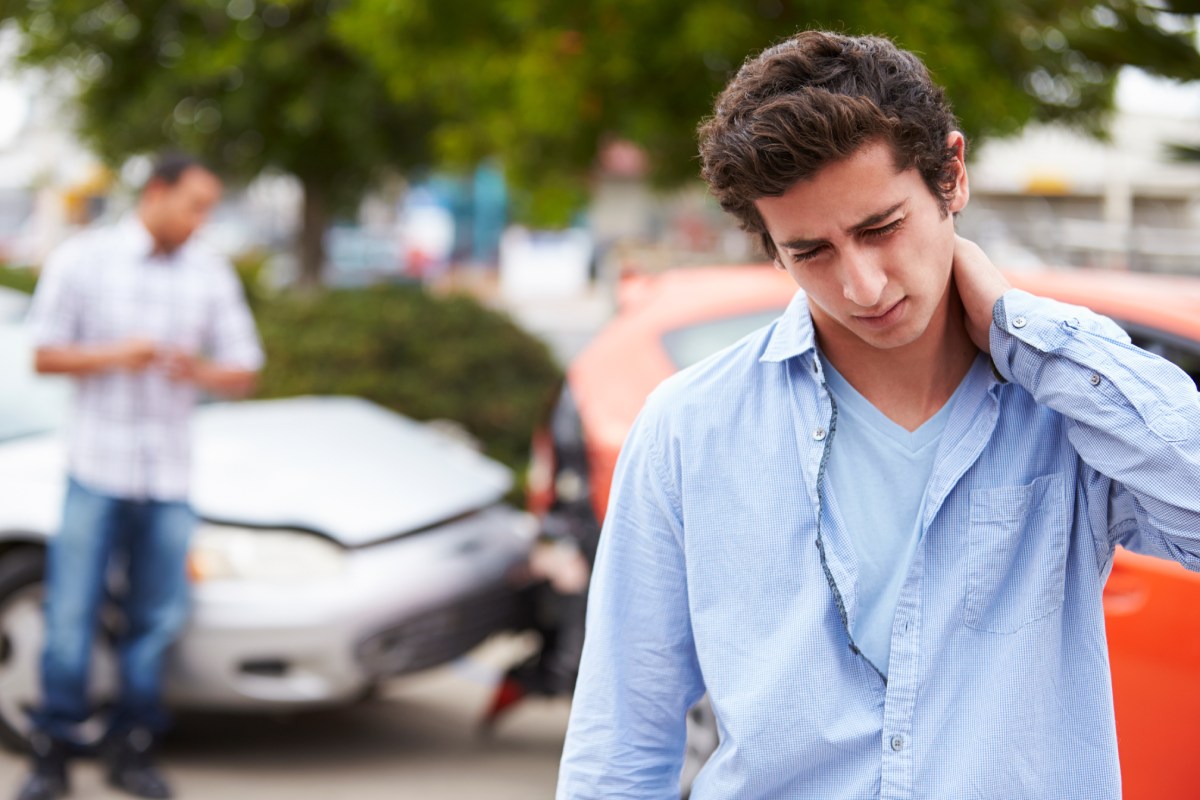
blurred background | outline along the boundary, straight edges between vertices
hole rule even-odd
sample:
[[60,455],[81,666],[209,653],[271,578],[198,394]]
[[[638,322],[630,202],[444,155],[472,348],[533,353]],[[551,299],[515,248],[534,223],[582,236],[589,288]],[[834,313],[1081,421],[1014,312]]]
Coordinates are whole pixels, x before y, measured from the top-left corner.
[[[1011,270],[1080,269],[1122,274],[1200,275],[1200,59],[1196,0],[1029,1],[617,0],[459,0],[0,0],[0,284],[28,293],[47,252],[83,227],[113,221],[132,206],[154,153],[175,146],[203,157],[227,182],[227,196],[201,236],[235,262],[254,308],[269,356],[259,398],[353,394],[419,421],[440,420],[513,473],[508,503],[522,508],[540,480],[529,446],[558,401],[565,371],[618,312],[631,276],[653,276],[673,269],[759,262],[760,256],[699,183],[694,130],[743,58],[804,27],[888,35],[923,58],[950,98],[969,140],[972,199],[959,227]],[[476,738],[476,721],[503,669],[536,646],[528,634],[501,636],[438,668],[377,686],[371,703],[299,715],[238,718],[192,715],[167,744],[185,797],[325,797],[336,787],[364,797],[551,797],[567,711],[564,698],[529,700],[488,739]],[[0,784],[21,772],[18,757],[0,754]],[[77,795],[105,797],[98,774]]]

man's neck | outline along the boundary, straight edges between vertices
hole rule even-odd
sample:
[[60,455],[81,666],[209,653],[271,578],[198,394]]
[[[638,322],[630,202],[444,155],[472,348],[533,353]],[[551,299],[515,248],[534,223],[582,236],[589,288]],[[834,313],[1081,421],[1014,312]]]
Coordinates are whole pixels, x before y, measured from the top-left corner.
[[847,381],[865,398],[891,420],[910,431],[915,430],[940,410],[954,393],[969,370],[978,352],[965,329],[962,307],[952,283],[924,334],[915,341],[902,347],[884,350],[873,347],[843,330],[828,336],[822,334],[823,325],[817,324],[817,335],[824,355]]
[[167,247],[156,232],[156,227],[153,216],[148,213],[145,208],[139,207],[136,213],[139,221],[142,226],[150,236],[152,244],[151,255],[157,257],[168,257],[173,255],[175,248]]

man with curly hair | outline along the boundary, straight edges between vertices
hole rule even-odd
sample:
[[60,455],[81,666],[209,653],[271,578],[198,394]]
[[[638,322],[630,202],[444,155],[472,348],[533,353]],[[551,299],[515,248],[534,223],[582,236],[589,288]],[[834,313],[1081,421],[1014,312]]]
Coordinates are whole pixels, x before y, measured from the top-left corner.
[[726,87],[699,133],[704,176],[715,195],[802,289],[776,322],[665,382],[648,400],[619,458],[589,602],[587,638],[560,774],[558,798],[678,798],[687,709],[708,693],[721,743],[693,784],[691,798],[947,799],[1120,798],[1121,788],[1101,594],[1117,544],[1200,569],[1200,404],[1186,373],[1135,346],[1112,320],[1012,288],[979,248],[955,233],[954,217],[969,201],[965,140],[943,95],[919,59],[882,38],[803,32],[749,60]]

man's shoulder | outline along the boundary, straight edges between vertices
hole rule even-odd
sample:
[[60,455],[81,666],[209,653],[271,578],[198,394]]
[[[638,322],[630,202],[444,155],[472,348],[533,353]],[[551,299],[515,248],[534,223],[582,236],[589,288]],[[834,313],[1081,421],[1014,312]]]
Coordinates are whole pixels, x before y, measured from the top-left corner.
[[77,264],[88,255],[105,251],[112,247],[115,241],[114,228],[110,226],[85,228],[72,234],[50,251],[45,260],[45,267]]
[[193,239],[188,241],[179,253],[186,263],[188,271],[203,281],[205,285],[224,294],[225,290],[233,288],[239,281],[237,271],[228,257],[207,242]]
[[663,422],[689,424],[703,419],[718,424],[737,422],[746,406],[781,398],[786,390],[786,381],[782,379],[782,363],[762,360],[776,328],[781,322],[777,319],[727,347],[666,379],[652,393],[647,400],[644,413]]

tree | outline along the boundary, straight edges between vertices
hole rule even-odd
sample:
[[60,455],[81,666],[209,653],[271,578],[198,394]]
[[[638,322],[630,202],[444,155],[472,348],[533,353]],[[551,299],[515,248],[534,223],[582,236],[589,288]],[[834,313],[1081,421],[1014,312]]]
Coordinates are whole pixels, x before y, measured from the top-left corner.
[[440,117],[433,131],[433,146],[442,160],[467,163],[485,153],[499,154],[515,184],[533,193],[532,215],[543,222],[562,222],[582,195],[600,143],[613,136],[635,141],[649,152],[659,182],[672,185],[697,174],[694,128],[741,60],[796,30],[813,27],[887,35],[922,56],[947,92],[971,141],[1016,132],[1033,119],[1062,121],[1100,135],[1112,106],[1116,72],[1125,64],[1181,80],[1200,79],[1200,57],[1194,43],[1197,0],[1172,0],[1157,8],[1139,0],[971,0],[862,0],[852,3],[829,0],[631,0],[506,0],[463,7],[429,0],[349,0],[334,21],[342,39],[362,51],[380,68],[394,97],[411,98],[432,86]]
[[77,110],[81,137],[103,158],[116,166],[131,156],[175,146],[200,155],[226,176],[246,180],[267,168],[290,173],[302,183],[304,199],[298,246],[303,283],[316,284],[324,261],[323,234],[336,212],[354,207],[365,191],[388,171],[427,163],[431,115],[418,101],[396,103],[371,65],[331,33],[330,20],[337,4],[331,0],[159,0],[0,0],[0,18],[9,17],[22,32],[22,63],[69,71],[77,82]]

